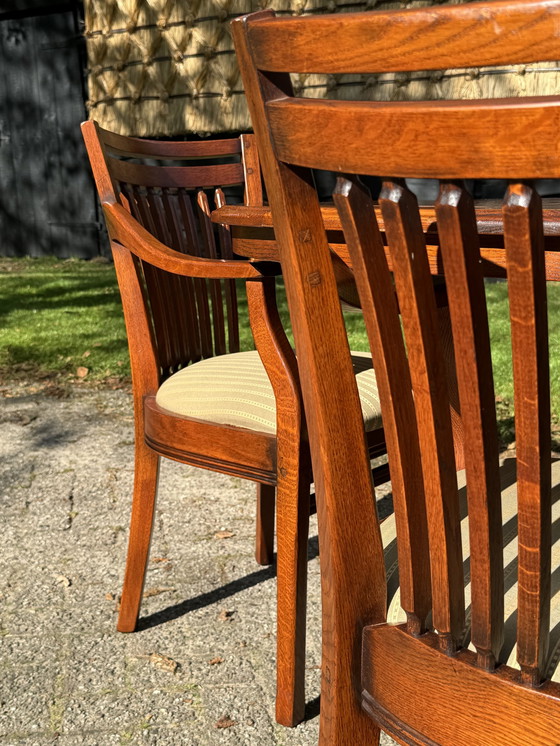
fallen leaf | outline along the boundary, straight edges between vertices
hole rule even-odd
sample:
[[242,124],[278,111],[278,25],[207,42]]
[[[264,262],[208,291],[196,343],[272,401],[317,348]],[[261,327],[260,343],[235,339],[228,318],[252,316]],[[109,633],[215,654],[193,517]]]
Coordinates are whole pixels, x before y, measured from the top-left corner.
[[233,615],[236,613],[235,610],[228,610],[222,609],[224,610],[221,610],[218,616],[219,621],[223,622],[227,622],[232,620]]
[[159,595],[163,593],[176,591],[176,589],[172,587],[154,587],[156,588],[151,588],[147,590],[143,593],[143,598],[148,598]]
[[179,665],[176,661],[162,654],[158,653],[152,653],[149,659],[151,664],[158,669],[166,671],[171,673],[175,673]]
[[221,664],[225,660],[221,657],[218,656],[208,661],[208,665],[217,665]]
[[214,534],[214,538],[217,539],[227,539],[232,537],[235,536],[235,533],[227,530],[220,530]]
[[90,356],[91,355],[91,351],[87,350],[82,354],[82,358],[86,358]]
[[222,716],[213,726],[218,729],[224,729],[229,728],[236,725],[236,721],[232,720],[229,716]]
[[56,584],[61,586],[64,587],[69,587],[71,584],[71,580],[67,577],[61,574],[56,574],[52,576],[55,578]]
[[77,377],[82,379],[86,377],[89,373],[89,369],[86,367],[82,366],[78,366],[76,370],[76,375]]
[[109,592],[105,594],[105,599],[108,601],[114,601],[115,599],[115,594],[110,592]]

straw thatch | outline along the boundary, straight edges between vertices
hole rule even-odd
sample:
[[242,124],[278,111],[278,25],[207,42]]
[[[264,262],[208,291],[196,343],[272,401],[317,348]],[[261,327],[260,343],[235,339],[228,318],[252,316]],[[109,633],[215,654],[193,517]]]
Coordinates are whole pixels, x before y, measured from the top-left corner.
[[[250,124],[229,29],[231,18],[265,7],[272,7],[279,12],[296,14],[352,11],[384,8],[435,5],[434,0],[408,0],[404,2],[333,0],[85,0],[85,27],[89,66],[89,114],[103,126],[122,134],[145,136],[175,135],[189,132],[208,133],[247,130]],[[551,94],[560,91],[560,68],[555,62],[498,70],[482,69],[366,76],[295,76],[295,91],[301,95],[328,96],[332,98],[369,98],[375,100],[398,100],[489,97]]]

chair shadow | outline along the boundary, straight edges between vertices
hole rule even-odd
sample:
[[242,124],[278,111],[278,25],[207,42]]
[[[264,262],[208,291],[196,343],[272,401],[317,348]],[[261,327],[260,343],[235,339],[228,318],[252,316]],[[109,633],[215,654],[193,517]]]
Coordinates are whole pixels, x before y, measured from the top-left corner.
[[[137,631],[142,631],[153,628],[162,624],[179,618],[191,612],[221,601],[249,588],[271,579],[275,576],[275,566],[271,565],[225,584],[208,592],[183,601],[151,614],[138,620]],[[318,537],[314,536],[309,539],[308,548],[308,561],[316,558],[319,554]]]
[[305,710],[304,718],[303,722],[307,722],[319,716],[320,712],[320,696],[318,696],[306,703]]

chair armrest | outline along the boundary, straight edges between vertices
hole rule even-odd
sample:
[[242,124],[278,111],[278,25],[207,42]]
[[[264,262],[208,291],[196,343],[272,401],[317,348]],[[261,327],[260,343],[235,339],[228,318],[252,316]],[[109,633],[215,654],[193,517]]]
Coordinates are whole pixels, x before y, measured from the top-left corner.
[[261,263],[257,265],[245,260],[232,260],[210,259],[186,255],[172,249],[159,241],[134,219],[129,212],[116,202],[103,202],[102,205],[111,239],[118,242],[140,259],[160,269],[179,275],[212,279],[254,279],[281,273],[274,263]]

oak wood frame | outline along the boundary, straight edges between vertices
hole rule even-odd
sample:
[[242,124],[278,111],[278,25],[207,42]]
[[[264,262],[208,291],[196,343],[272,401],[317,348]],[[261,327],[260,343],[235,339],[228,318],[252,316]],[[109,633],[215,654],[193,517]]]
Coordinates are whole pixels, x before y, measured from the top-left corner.
[[[160,143],[121,137],[101,130],[94,122],[86,122],[82,128],[109,231],[126,322],[132,370],[136,444],[135,479],[128,556],[118,623],[119,631],[134,631],[138,618],[153,522],[159,456],[257,481],[257,561],[263,565],[272,563],[275,504],[277,512],[278,594],[278,717],[291,726],[303,717],[304,695],[305,613],[309,495],[312,478],[302,425],[299,388],[294,354],[285,337],[275,305],[274,280],[248,261],[192,256],[170,248],[153,236],[131,215],[116,186],[109,153],[168,158],[212,157],[244,151],[244,159],[235,169],[235,182],[246,182],[246,198],[258,205],[262,199],[258,158],[253,137],[205,143]],[[138,278],[137,260],[176,276],[194,278],[252,280],[247,285],[250,319],[258,345],[258,350],[277,394],[277,436],[176,415],[161,409],[154,398],[163,377],[146,298]],[[150,166],[150,172],[135,171],[135,175],[152,177],[159,172],[158,186],[198,186],[202,166],[175,167],[169,184],[165,167]],[[227,178],[233,169],[229,166],[212,166],[213,186],[221,186],[220,168]],[[203,185],[209,186],[205,171]]]
[[[510,187],[503,210],[506,268],[512,294],[512,327],[519,455],[520,572],[518,644],[521,673],[495,662],[504,624],[500,603],[500,553],[489,539],[500,522],[495,420],[486,405],[494,399],[488,364],[486,308],[479,305],[482,273],[474,206],[457,180],[464,178],[559,178],[558,100],[389,104],[295,100],[288,73],[382,72],[556,59],[560,3],[550,0],[496,1],[491,3],[299,19],[278,19],[268,10],[234,20],[234,38],[265,176],[296,341],[315,478],[322,557],[323,617],[323,661],[320,743],[330,746],[377,744],[381,725],[401,743],[453,746],[516,743],[558,744],[560,725],[560,685],[542,681],[550,591],[550,452],[544,239],[540,199],[525,182]],[[391,469],[404,467],[419,446],[422,453],[421,481],[416,473],[397,481],[395,501],[400,558],[411,566],[402,588],[408,621],[401,629],[385,624],[385,568],[357,398],[321,211],[309,171],[311,167],[374,175],[390,173],[380,200],[409,352],[410,368],[393,332],[398,309],[376,289],[381,267],[389,284],[385,250],[370,198],[358,182],[342,182],[336,199],[366,316],[382,404]],[[477,550],[473,579],[473,640],[478,653],[456,652],[463,615],[461,561],[457,546],[458,516],[454,498],[451,435],[440,344],[435,333],[435,301],[429,280],[436,267],[426,251],[420,212],[401,178],[432,176],[451,182],[443,187],[436,209],[445,268],[451,283],[450,308],[456,341],[460,336],[459,387],[465,427],[467,479],[483,493],[472,501],[471,543],[486,536]],[[432,608],[439,634],[424,633],[427,608]],[[426,585],[426,545],[430,544],[431,590]],[[402,440],[407,430],[417,430],[412,445]],[[396,373],[411,375],[411,389]],[[414,527],[416,546],[406,535]],[[426,682],[429,703],[421,690]]]
[[[245,135],[238,139],[202,142],[160,142],[121,137],[86,121],[82,130],[107,224],[124,311],[131,360],[135,422],[135,478],[128,555],[117,629],[126,633],[136,628],[142,595],[152,529],[160,456],[257,482],[256,560],[261,564],[273,563],[274,521],[276,514],[278,598],[276,720],[293,727],[304,718],[305,632],[308,532],[312,475],[302,408],[296,359],[280,321],[276,305],[274,277],[279,266],[233,259],[228,226],[219,226],[223,260],[217,257],[209,219],[210,208],[204,193],[199,192],[198,201],[202,215],[203,243],[207,248],[206,257],[177,250],[181,228],[172,212],[151,215],[147,204],[136,218],[131,213],[131,194],[118,187],[122,177],[130,183],[176,189],[244,182],[246,206],[263,204],[259,159],[253,135]],[[156,268],[174,277],[209,280],[246,280],[249,315],[255,343],[274,390],[277,414],[277,435],[183,417],[161,409],[154,397],[166,373],[162,364],[138,262],[144,270]],[[199,159],[241,154],[241,163],[231,165],[148,166],[116,160],[111,156],[172,160]],[[214,330],[216,350],[203,338],[195,353],[204,356],[226,353],[224,330]],[[382,428],[367,436],[371,458],[386,453]],[[166,236],[176,245],[173,249],[148,231],[139,218],[158,235]],[[222,208],[226,201],[220,187],[215,192],[216,207]],[[230,324],[228,339],[236,347],[239,338]],[[377,470],[377,479],[386,482],[389,473],[383,467]],[[183,328],[171,318],[179,334],[187,335],[193,327]],[[177,345],[167,339],[164,355]],[[191,236],[191,252],[201,249]],[[151,297],[151,304],[164,300]]]

